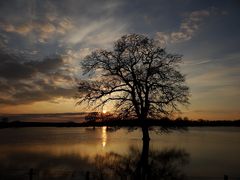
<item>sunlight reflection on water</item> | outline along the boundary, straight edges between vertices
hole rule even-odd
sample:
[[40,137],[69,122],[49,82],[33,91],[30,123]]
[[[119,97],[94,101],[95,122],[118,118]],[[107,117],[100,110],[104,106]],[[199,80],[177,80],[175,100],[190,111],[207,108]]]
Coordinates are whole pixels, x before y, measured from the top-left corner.
[[107,127],[105,126],[103,127],[102,128],[102,136],[101,134],[102,140],[102,147],[104,148],[106,146],[107,140]]

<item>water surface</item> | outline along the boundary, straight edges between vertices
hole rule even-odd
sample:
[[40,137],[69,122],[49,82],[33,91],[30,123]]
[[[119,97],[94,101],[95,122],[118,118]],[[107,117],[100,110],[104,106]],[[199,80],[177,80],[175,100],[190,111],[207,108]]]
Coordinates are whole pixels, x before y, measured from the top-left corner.
[[[32,168],[39,174],[32,177],[41,177],[54,176],[58,179],[61,179],[56,176],[69,176],[68,179],[81,178],[86,179],[86,172],[95,172],[97,168],[106,168],[100,166],[107,160],[111,159],[111,163],[116,162],[124,164],[128,160],[133,165],[137,164],[138,155],[141,156],[142,143],[140,130],[129,132],[127,128],[111,132],[105,127],[93,129],[91,128],[41,128],[18,128],[0,129],[0,177],[8,178],[27,179],[29,174],[26,173]],[[159,157],[160,160],[153,167],[159,166],[163,169],[163,162],[165,162],[167,156],[169,169],[172,168],[170,173],[180,173],[175,176],[180,178],[196,179],[201,178],[208,179],[222,179],[225,174],[234,179],[240,176],[240,128],[232,127],[204,127],[200,128],[189,128],[188,131],[173,131],[172,133],[162,134],[150,133],[151,139],[149,147],[150,153],[154,158]],[[166,162],[164,166],[166,170]]]

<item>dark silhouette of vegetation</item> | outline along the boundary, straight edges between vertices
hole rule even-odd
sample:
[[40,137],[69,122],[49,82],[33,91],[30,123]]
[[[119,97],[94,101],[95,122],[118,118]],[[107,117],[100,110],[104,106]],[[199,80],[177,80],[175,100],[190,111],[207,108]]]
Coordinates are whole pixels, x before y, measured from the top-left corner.
[[88,121],[97,121],[95,120],[99,119],[99,113],[97,112],[93,112],[89,113],[89,114],[85,116],[85,120]]
[[[106,126],[116,128],[116,129],[121,127],[132,128],[142,127],[142,122],[135,119],[126,119],[128,120],[116,119],[112,118],[104,121],[88,121],[81,123],[77,123],[69,121],[70,122],[62,122],[64,123],[56,122],[28,122],[14,121],[6,123],[2,122],[0,122],[0,128],[22,127],[94,127],[99,127]],[[220,120],[216,121],[202,120],[197,121],[191,120],[171,120],[167,118],[163,118],[158,120],[154,119],[148,119],[145,124],[147,125],[145,126],[159,128],[163,130],[179,129],[183,129],[189,127],[205,127],[228,126],[232,126],[239,127],[240,125],[240,120],[232,120],[234,121],[224,120],[220,121]]]
[[152,39],[142,35],[134,34],[122,36],[118,41],[115,42],[113,51],[103,50],[96,50],[86,57],[84,59],[81,63],[84,75],[88,75],[89,79],[84,81],[81,81],[78,86],[79,93],[77,97],[79,99],[78,104],[82,104],[86,101],[91,108],[98,108],[110,103],[114,106],[117,114],[121,117],[130,117],[140,119],[144,139],[149,139],[148,126],[147,128],[146,122],[148,118],[157,118],[168,115],[174,111],[179,110],[177,105],[181,104],[185,105],[188,104],[189,90],[185,83],[185,77],[178,71],[178,65],[181,61],[182,56],[175,54],[169,54]]
[[2,123],[8,123],[9,122],[9,118],[7,117],[2,117],[1,120]]

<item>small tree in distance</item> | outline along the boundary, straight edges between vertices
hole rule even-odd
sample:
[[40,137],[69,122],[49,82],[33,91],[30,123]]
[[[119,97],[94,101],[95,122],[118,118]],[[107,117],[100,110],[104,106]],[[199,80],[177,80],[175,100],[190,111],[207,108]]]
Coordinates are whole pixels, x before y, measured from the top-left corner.
[[123,36],[115,42],[113,50],[98,50],[94,51],[89,55],[85,57],[81,63],[84,75],[88,75],[89,79],[81,81],[78,86],[79,95],[78,96],[79,99],[78,104],[86,102],[93,108],[101,107],[107,104],[112,103],[117,113],[125,117],[130,116],[135,117],[142,122],[143,139],[149,139],[148,128],[146,125],[147,118],[158,118],[169,114],[177,110],[179,104],[185,105],[188,104],[189,96],[189,89],[185,83],[185,77],[178,71],[178,66],[181,61],[182,57],[181,55],[167,53],[164,48],[160,47],[154,40],[143,35],[135,34],[131,34]]

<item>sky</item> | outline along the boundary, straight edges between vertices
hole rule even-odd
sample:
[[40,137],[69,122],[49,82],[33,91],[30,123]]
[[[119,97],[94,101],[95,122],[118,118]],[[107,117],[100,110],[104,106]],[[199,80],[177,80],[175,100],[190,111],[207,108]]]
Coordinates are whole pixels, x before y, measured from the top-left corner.
[[0,2],[0,113],[55,113],[88,111],[87,107],[75,105],[76,101],[75,96],[77,89],[77,82],[82,78],[80,63],[83,58],[92,51],[99,48],[110,49],[115,41],[123,35],[133,33],[143,34],[160,42],[167,52],[181,54],[183,55],[182,73],[186,75],[186,81],[191,93],[190,104],[187,108],[183,107],[181,116],[186,116],[193,119],[240,119],[240,10],[240,1],[236,0],[148,0],[60,0],[9,0]]

